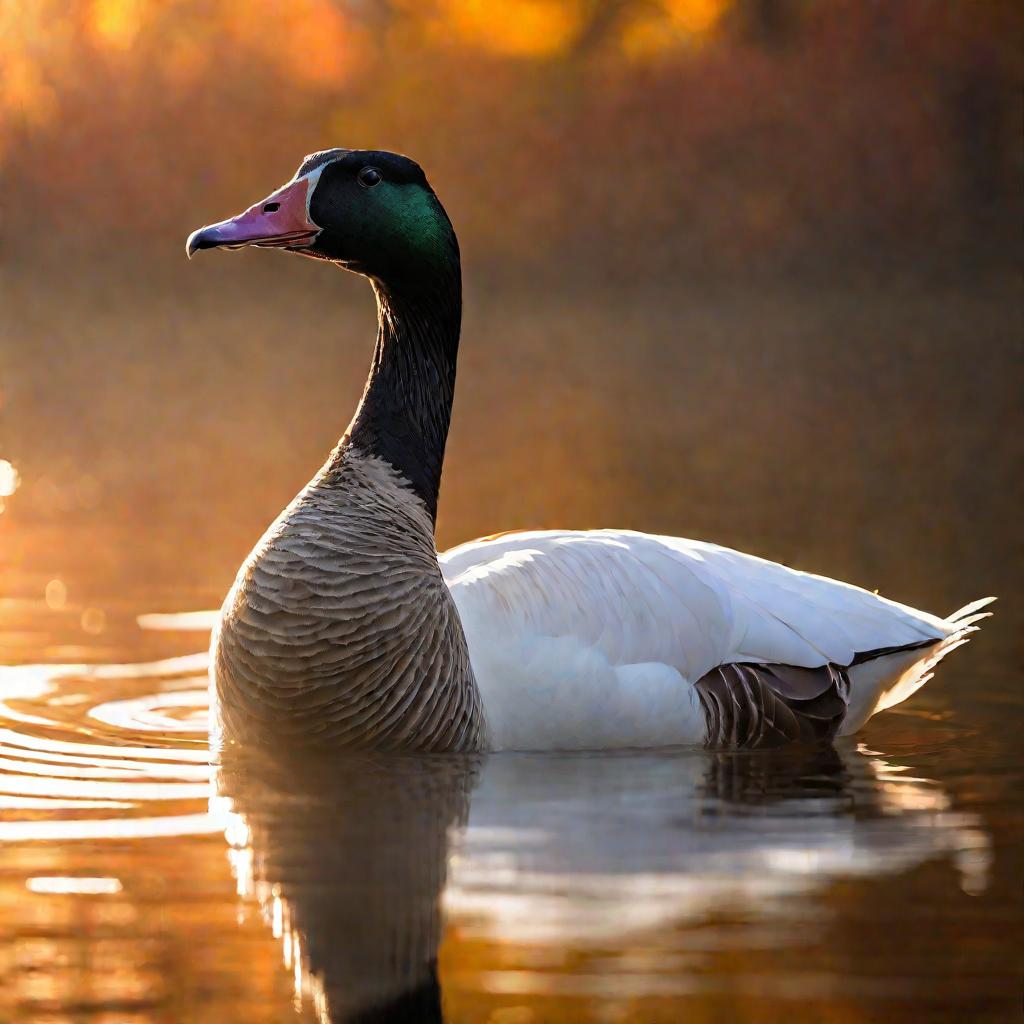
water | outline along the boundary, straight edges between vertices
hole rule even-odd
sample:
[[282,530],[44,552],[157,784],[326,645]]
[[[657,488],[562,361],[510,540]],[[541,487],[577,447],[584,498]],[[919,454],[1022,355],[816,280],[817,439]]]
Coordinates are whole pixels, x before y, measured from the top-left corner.
[[50,585],[28,560],[9,574],[3,617],[8,658],[26,663],[0,669],[0,1022],[146,1024],[151,1022],[416,1021],[493,1024],[817,1020],[993,1021],[1015,1019],[1019,1006],[1021,768],[1015,728],[1022,708],[1020,672],[997,665],[982,640],[960,653],[912,704],[876,720],[859,740],[828,751],[730,755],[677,751],[606,756],[353,757],[291,763],[264,753],[209,768],[206,747],[205,645],[209,616],[166,612],[195,606],[198,594],[165,590],[148,581],[124,587],[95,614]]

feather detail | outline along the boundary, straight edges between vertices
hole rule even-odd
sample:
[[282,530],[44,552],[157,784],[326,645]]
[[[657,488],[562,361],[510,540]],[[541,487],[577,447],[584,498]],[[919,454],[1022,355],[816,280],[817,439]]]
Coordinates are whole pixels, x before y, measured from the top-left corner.
[[422,503],[386,463],[351,449],[343,463],[314,480],[260,543],[229,595],[215,645],[214,667],[221,715],[228,731],[256,728],[269,737],[297,736],[334,745],[436,749],[601,749],[699,743],[715,747],[765,747],[793,741],[821,741],[856,730],[874,713],[905,699],[926,681],[940,659],[968,640],[989,601],[974,602],[945,620],[857,588],[709,544],[623,531],[521,532],[461,546],[439,557],[434,552],[430,518]]
[[387,464],[350,447],[344,461],[315,478],[265,535],[242,570],[227,599],[214,640],[212,661],[218,711],[225,736],[275,741],[289,737],[335,746],[473,751],[485,745],[483,713],[457,611],[438,569],[430,517],[423,503]]
[[462,619],[492,738],[497,748],[538,749],[658,745],[662,742],[767,745],[781,738],[825,738],[857,728],[873,713],[912,694],[938,660],[964,640],[987,602],[974,602],[949,620],[899,604],[862,589],[711,544],[623,531],[526,531],[463,545],[441,555],[440,564]]
[[789,666],[734,664],[722,665],[703,676],[695,685],[706,719],[705,747],[714,748],[767,748],[794,742],[821,742],[834,737],[847,711],[849,680],[844,669],[830,664],[814,669],[793,668]]

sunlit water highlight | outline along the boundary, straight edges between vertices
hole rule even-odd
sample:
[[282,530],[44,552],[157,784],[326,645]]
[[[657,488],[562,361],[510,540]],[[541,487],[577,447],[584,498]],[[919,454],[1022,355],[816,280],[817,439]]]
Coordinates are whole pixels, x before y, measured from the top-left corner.
[[[375,1008],[380,1020],[441,1020],[501,1022],[502,1007],[522,1007],[516,1021],[672,1021],[698,1001],[762,999],[760,1019],[772,1019],[794,1000],[894,1002],[959,995],[941,962],[887,970],[874,959],[850,968],[823,956],[846,927],[854,944],[863,941],[863,905],[880,885],[897,892],[908,874],[927,865],[947,865],[960,898],[982,896],[990,885],[994,846],[981,815],[958,808],[941,785],[865,744],[802,754],[716,756],[697,751],[587,756],[499,756],[488,759],[355,757],[322,762],[237,758],[215,769],[208,764],[206,656],[196,653],[139,663],[32,665],[0,669],[0,948],[0,1019],[31,1020],[35,1014],[127,1008],[141,1020],[160,1020],[168,1001],[211,984],[223,994],[224,1020],[286,1020],[278,1014],[344,1022]],[[142,615],[139,626],[193,640],[211,623],[209,613]],[[234,991],[257,961],[276,965],[260,984],[262,1017]],[[96,951],[98,941],[117,969],[72,965],[69,949]],[[147,919],[151,912],[172,923],[155,947]],[[165,972],[167,941],[179,951],[173,979]],[[99,922],[101,941],[82,922]]]

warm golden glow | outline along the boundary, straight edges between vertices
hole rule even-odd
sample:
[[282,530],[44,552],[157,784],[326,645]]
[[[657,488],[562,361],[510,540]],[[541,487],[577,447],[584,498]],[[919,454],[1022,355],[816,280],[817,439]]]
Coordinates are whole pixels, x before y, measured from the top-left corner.
[[492,52],[518,56],[546,56],[562,51],[574,40],[582,25],[582,4],[577,0],[515,0],[497,5],[481,0],[442,0],[441,5],[445,28],[456,33],[459,38]]
[[326,998],[320,979],[310,972],[303,955],[301,935],[292,927],[291,910],[278,884],[257,878],[254,873],[257,861],[252,845],[252,832],[245,817],[236,810],[231,799],[223,794],[213,794],[209,802],[209,818],[221,825],[228,848],[228,857],[239,898],[255,901],[272,937],[280,943],[282,967],[292,976],[293,1005],[298,1013],[308,1003],[319,1021],[325,1024],[329,1021]]
[[20,485],[20,476],[17,470],[11,462],[6,460],[0,460],[0,498],[4,498],[12,496]]
[[[767,924],[790,905],[828,899],[835,879],[895,877],[928,857],[948,856],[955,865],[965,892],[982,892],[989,883],[991,844],[977,817],[956,811],[939,786],[862,747],[848,765],[860,794],[874,793],[881,815],[864,821],[845,813],[822,818],[763,808],[767,829],[750,830],[746,816],[705,793],[692,803],[706,771],[703,754],[693,754],[695,773],[678,775],[672,787],[672,815],[645,823],[643,849],[663,850],[659,870],[600,855],[566,873],[558,845],[573,833],[575,814],[588,812],[578,793],[546,819],[543,801],[535,816],[504,826],[495,795],[514,783],[516,760],[485,765],[484,771],[512,770],[505,783],[482,780],[472,797],[483,822],[452,838],[459,854],[448,859],[443,900],[449,919],[439,957],[446,1000],[516,999],[522,1008],[542,1006],[561,989],[614,1001],[622,997],[622,977],[610,970],[588,970],[582,962],[594,947],[628,962],[633,946],[676,942],[681,931],[698,937],[708,920],[757,912]],[[32,844],[21,898],[67,914],[135,914],[132,893],[141,887],[109,851],[132,849],[130,864],[146,865],[154,847],[169,839],[192,875],[196,855],[221,833],[238,896],[257,905],[276,954],[284,1008],[294,1005],[307,1020],[330,1020],[327,989],[310,967],[310,949],[299,917],[282,883],[268,874],[253,831],[268,825],[257,816],[252,826],[226,795],[211,795],[203,739],[208,696],[201,684],[206,655],[189,654],[136,663],[0,668],[0,744],[0,843]],[[656,992],[669,1009],[643,1018],[667,1023],[693,991],[687,974],[630,972],[633,998]],[[198,645],[191,632],[212,613],[142,617],[141,643],[160,631],[182,651]],[[679,853],[680,821],[697,821],[709,799],[723,812],[699,844]],[[226,885],[214,905],[245,921]],[[128,972],[125,991],[152,992],[150,979]],[[572,950],[572,967],[544,968],[552,958],[566,964],[562,950]],[[120,738],[118,744],[95,742],[94,730]],[[109,976],[95,991],[121,992]],[[618,780],[630,766],[627,758],[614,766]],[[229,928],[216,942],[240,942]],[[53,611],[36,599],[40,616],[53,618]],[[605,821],[605,799],[592,809]],[[214,908],[201,900],[203,921]],[[556,847],[549,864],[543,852]]]
[[18,128],[40,129],[56,120],[59,110],[56,91],[46,71],[46,62],[60,56],[67,37],[66,28],[58,12],[54,12],[52,0],[11,0],[0,5],[0,159]]
[[63,843],[75,841],[119,840],[194,836],[215,833],[219,830],[207,814],[198,813],[189,815],[172,815],[157,817],[123,817],[106,819],[84,818],[77,820],[26,820],[0,821],[0,842],[50,842]]
[[86,608],[81,615],[81,626],[83,631],[91,635],[98,635],[104,631],[106,623],[106,614],[102,609],[96,608]]
[[717,23],[729,5],[729,0],[664,0],[664,5],[672,22],[682,30],[694,36],[702,35],[710,31]]
[[55,578],[48,582],[45,589],[45,600],[47,607],[53,610],[60,610],[64,608],[67,602],[67,586],[61,579]]
[[90,12],[90,27],[99,41],[109,47],[124,50],[132,45],[141,29],[147,5],[146,0],[93,0]]
[[[268,0],[257,0],[252,3],[224,3],[223,12],[226,33],[238,49],[279,68],[300,87],[325,86],[340,83],[348,77],[359,43],[347,21],[343,6],[327,0],[297,0],[284,4]],[[183,60],[195,59],[186,50]]]
[[198,611],[181,613],[149,613],[138,616],[136,620],[140,628],[159,632],[182,631],[209,632],[216,624],[219,615],[218,611]]
[[[378,915],[368,894],[396,894],[395,954],[408,955],[415,907],[444,907],[437,972],[450,1019],[503,1024],[816,1019],[861,1024],[893,998],[914,1017],[916,997],[960,1020],[1011,991],[999,913],[1015,896],[1002,856],[1013,842],[1019,600],[912,707],[872,723],[870,740],[908,766],[840,743],[841,776],[822,767],[798,801],[773,756],[762,788],[735,781],[731,759],[694,754],[695,775],[676,779],[673,753],[628,781],[629,753],[573,795],[556,792],[581,766],[560,757],[529,786],[491,774],[502,758],[487,759],[430,900],[414,901],[396,885],[395,850],[428,867],[428,844],[396,842],[390,827],[414,817],[384,800],[325,818],[325,849],[352,866],[306,887],[310,843],[270,870],[290,832],[287,807],[209,805],[207,631],[245,553],[323,458],[357,401],[374,337],[369,295],[311,262],[253,252],[186,263],[179,250],[188,229],[238,211],[292,173],[301,154],[328,145],[398,148],[421,161],[460,232],[470,301],[437,537],[441,547],[508,527],[619,526],[704,537],[948,609],[990,589],[1012,595],[1013,462],[1021,435],[1013,363],[1014,275],[996,265],[1019,206],[1019,1],[939,5],[665,0],[0,0],[0,388],[0,1021],[329,1021],[326,991],[309,967],[358,962]],[[332,895],[366,868],[371,876],[331,939]],[[376,813],[391,840],[352,843]],[[660,777],[672,783],[655,814],[643,809]],[[967,340],[985,357],[963,361]]]
[[41,894],[68,895],[113,895],[121,892],[123,887],[119,879],[106,877],[71,877],[43,876],[26,879],[26,887],[30,892]]
[[[204,654],[137,664],[77,665],[30,665],[0,668],[0,722],[9,727],[0,727],[0,842],[39,842],[59,844],[75,841],[130,840],[209,834],[219,827],[206,812],[210,773],[205,745],[207,690],[180,686],[192,682],[188,671],[205,664]],[[31,880],[30,891],[71,894],[95,890],[73,887],[95,882],[95,877],[51,880],[40,876]],[[128,742],[106,744],[91,741],[98,726]],[[49,598],[66,596],[53,579],[47,589]],[[39,602],[43,616],[52,613]]]
[[663,0],[662,4],[644,5],[625,26],[622,35],[622,48],[629,57],[639,60],[648,59],[680,47],[699,43],[715,30],[723,14],[730,5],[730,0]]

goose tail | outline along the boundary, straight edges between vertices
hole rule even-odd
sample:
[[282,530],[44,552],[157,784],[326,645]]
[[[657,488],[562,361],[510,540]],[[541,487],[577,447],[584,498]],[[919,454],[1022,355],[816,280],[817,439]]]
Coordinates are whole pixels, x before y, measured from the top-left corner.
[[982,611],[998,599],[994,596],[988,596],[971,602],[957,610],[947,617],[947,622],[956,626],[958,631],[972,626],[977,622],[992,615],[991,611]]
[[954,612],[944,620],[949,629],[948,634],[936,643],[929,646],[896,651],[887,656],[851,667],[849,671],[852,687],[850,710],[840,732],[842,736],[857,730],[874,714],[892,707],[906,700],[931,679],[938,663],[954,650],[969,642],[971,635],[979,629],[978,622],[991,616],[992,612],[983,610],[997,599],[990,596],[973,601]]

